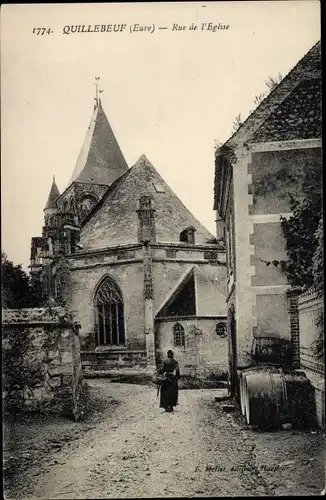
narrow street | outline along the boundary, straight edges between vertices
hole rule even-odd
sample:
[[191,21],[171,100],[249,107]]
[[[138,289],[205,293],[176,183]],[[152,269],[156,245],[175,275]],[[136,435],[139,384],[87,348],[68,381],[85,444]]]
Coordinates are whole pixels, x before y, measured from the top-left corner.
[[[319,495],[324,487],[324,466],[323,435],[319,432],[291,430],[263,433],[257,432],[246,426],[238,413],[225,413],[222,409],[223,403],[214,402],[214,390],[184,390],[179,393],[179,404],[174,413],[166,413],[158,407],[155,386],[110,383],[108,379],[89,381],[91,395],[98,403],[87,422],[75,423],[54,418],[49,422],[12,427],[10,437],[21,454],[21,461],[25,453],[30,461],[30,465],[8,484],[5,498],[46,499],[160,497],[192,497],[237,495],[244,496],[287,495]],[[11,453],[5,437],[5,456]]]

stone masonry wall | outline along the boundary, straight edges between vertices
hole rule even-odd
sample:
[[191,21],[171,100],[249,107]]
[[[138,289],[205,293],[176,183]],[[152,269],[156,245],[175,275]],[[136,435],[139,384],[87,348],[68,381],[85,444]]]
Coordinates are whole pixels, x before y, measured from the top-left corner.
[[[226,324],[227,319],[214,319],[194,318],[184,319],[176,318],[170,321],[160,321],[156,320],[156,329],[157,354],[161,359],[165,358],[168,349],[172,349],[179,364],[182,375],[210,375],[211,373],[224,372],[228,372],[228,337],[222,338],[217,335],[215,329],[217,323],[222,323]],[[173,330],[173,326],[177,323],[181,324],[185,332],[185,347],[174,347]]]
[[84,395],[79,342],[77,325],[73,323],[63,308],[56,307],[50,310],[42,308],[36,309],[22,309],[18,310],[4,309],[2,322],[3,336],[3,395],[5,411],[11,412],[30,411],[52,412],[67,415],[77,420],[82,416]]
[[264,151],[252,153],[251,157],[252,179],[251,191],[253,196],[253,202],[249,210],[250,215],[263,214],[280,214],[290,212],[290,199],[289,194],[297,198],[302,195],[302,187],[308,173],[321,169],[322,161],[322,149],[317,148],[308,148],[274,151]]
[[125,332],[126,344],[126,348],[141,349],[145,348],[144,325],[143,275],[143,266],[142,262],[131,262],[127,264],[115,265],[104,264],[94,267],[87,267],[76,269],[72,269],[72,309],[76,317],[77,321],[81,324],[80,337],[82,345],[82,350],[91,350],[95,348],[94,317],[94,294],[99,284],[105,276],[109,275],[114,279],[122,292],[124,303]]

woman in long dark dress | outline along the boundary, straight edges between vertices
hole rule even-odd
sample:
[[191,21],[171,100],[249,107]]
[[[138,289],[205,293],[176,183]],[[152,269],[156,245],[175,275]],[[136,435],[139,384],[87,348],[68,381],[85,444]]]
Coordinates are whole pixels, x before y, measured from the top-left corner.
[[178,401],[178,379],[180,378],[180,374],[178,362],[174,358],[173,351],[169,350],[167,353],[167,358],[161,362],[161,366],[158,371],[159,373],[164,374],[164,378],[161,383],[160,390],[160,408],[164,408],[165,410],[170,412],[173,411],[173,407],[177,405]]

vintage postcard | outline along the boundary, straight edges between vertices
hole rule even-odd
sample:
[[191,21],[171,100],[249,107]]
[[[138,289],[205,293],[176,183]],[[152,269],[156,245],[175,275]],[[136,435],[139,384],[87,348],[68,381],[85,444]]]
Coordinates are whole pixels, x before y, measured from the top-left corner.
[[320,4],[316,0],[249,1],[51,4],[3,4],[1,11],[2,307],[3,345],[4,489],[6,499],[63,499],[321,495],[325,487],[324,438],[324,376],[322,154]]

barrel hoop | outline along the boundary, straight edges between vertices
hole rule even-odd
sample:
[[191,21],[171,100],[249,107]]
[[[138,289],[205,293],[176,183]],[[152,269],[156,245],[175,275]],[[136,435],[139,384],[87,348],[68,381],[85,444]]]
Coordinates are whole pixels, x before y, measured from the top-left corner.
[[285,407],[286,416],[287,415],[289,415],[289,403],[288,398],[286,385],[284,373],[282,379],[283,396]]
[[274,398],[276,410],[277,413],[278,411],[277,396],[276,391],[276,387],[273,378],[273,374],[269,373],[268,374],[270,380],[271,386],[271,403],[273,402],[273,398]]

